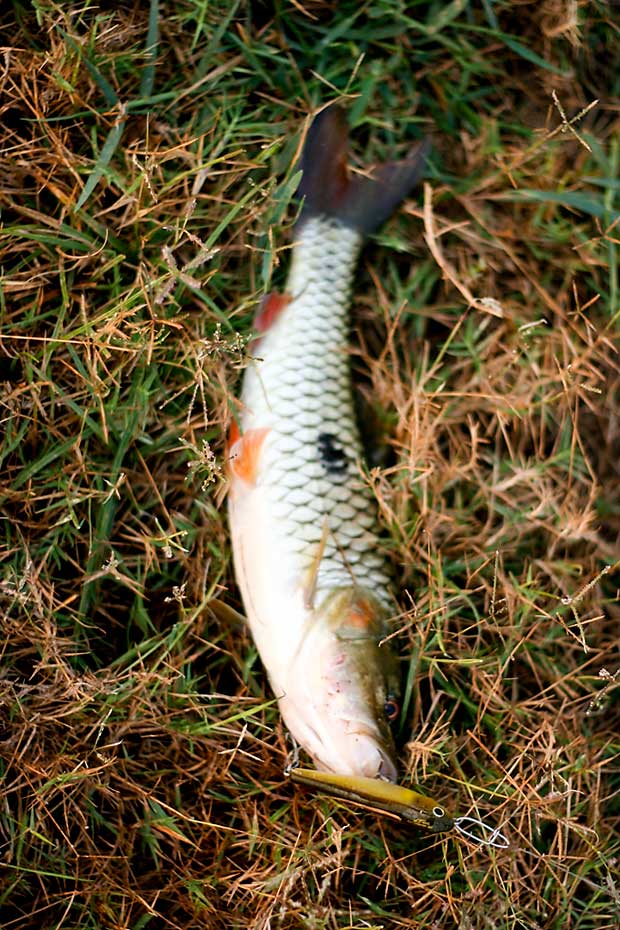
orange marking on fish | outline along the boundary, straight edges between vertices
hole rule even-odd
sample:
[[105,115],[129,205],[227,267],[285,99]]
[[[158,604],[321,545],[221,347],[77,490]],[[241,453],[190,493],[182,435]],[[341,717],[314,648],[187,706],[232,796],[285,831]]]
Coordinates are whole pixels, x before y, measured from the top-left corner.
[[252,429],[239,436],[239,427],[234,423],[230,430],[229,439],[230,440],[228,461],[232,475],[251,485],[256,483],[260,455],[263,443],[270,430],[266,428]]
[[229,451],[233,446],[240,438],[241,434],[237,421],[233,419],[229,429],[227,446]]
[[368,629],[376,618],[376,611],[372,604],[367,599],[360,599],[352,605],[347,617],[347,625],[357,629]]
[[262,298],[259,311],[256,317],[254,326],[256,330],[262,333],[266,332],[275,322],[292,299],[291,295],[274,291],[267,294]]

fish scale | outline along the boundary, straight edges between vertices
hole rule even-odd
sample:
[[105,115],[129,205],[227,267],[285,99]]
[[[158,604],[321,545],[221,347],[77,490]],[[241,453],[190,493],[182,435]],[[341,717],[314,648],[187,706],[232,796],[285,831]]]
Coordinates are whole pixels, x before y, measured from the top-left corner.
[[[360,473],[361,446],[352,399],[348,345],[348,308],[352,276],[362,239],[359,234],[324,216],[307,222],[298,237],[286,291],[293,300],[261,340],[255,352],[257,359],[246,373],[242,394],[244,430],[258,427],[270,429],[261,458],[261,473],[257,483],[265,490],[281,532],[300,555],[300,573],[309,567],[322,540],[326,518],[328,535],[317,579],[318,599],[323,589],[355,582],[373,587],[388,602],[389,574],[383,560],[377,555],[378,541],[374,528],[374,499]],[[333,473],[320,450],[319,436],[329,434],[346,459],[346,470]]]

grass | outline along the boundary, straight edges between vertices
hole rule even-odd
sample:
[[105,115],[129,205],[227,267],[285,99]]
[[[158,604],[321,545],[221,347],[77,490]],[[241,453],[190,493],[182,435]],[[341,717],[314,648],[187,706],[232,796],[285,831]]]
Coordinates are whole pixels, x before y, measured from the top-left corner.
[[[1,463],[2,771],[0,908],[3,928],[307,928],[452,927],[602,930],[620,921],[618,714],[618,446],[619,368],[618,221],[620,214],[618,123],[620,28],[612,6],[604,3],[413,2],[207,3],[203,0],[116,6],[15,1],[3,14],[1,206]],[[289,746],[255,650],[245,631],[209,612],[213,594],[238,610],[224,508],[223,448],[258,298],[286,277],[301,128],[312,109],[340,96],[348,106],[357,163],[394,157],[426,133],[435,141],[424,190],[368,244],[356,280],[353,365],[376,428],[369,439],[369,479],[379,503],[385,547],[397,573],[401,613],[394,626],[405,686],[399,748],[403,783],[418,782],[450,809],[476,813],[504,828],[513,843],[508,851],[475,850],[455,839],[431,839],[402,825],[295,789],[282,775]]]

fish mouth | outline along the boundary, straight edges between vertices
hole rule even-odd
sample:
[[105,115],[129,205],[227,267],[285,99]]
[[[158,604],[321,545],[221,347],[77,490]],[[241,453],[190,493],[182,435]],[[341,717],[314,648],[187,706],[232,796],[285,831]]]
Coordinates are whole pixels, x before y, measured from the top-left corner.
[[379,779],[391,782],[396,782],[397,776],[396,766],[386,751],[375,742],[364,740],[355,742],[352,752],[346,754],[342,753],[336,758],[318,754],[313,756],[313,760],[318,770],[334,774],[344,774]]
[[397,777],[397,771],[390,751],[379,733],[376,729],[363,724],[355,724],[351,729],[347,747],[350,764],[350,774],[373,778],[380,778],[384,780],[395,782]]
[[396,783],[398,774],[396,766],[392,759],[386,755],[384,755],[380,765],[377,777],[383,780]]
[[327,773],[365,777],[395,782],[397,778],[393,747],[380,731],[372,722],[347,719],[330,714],[326,708],[318,708],[310,700],[301,704],[286,698],[280,699],[280,708],[286,725],[297,742],[310,754],[317,769]]

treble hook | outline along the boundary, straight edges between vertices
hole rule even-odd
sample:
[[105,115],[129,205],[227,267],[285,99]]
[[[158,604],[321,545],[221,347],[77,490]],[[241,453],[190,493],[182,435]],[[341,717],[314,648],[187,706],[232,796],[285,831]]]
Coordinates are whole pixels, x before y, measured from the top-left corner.
[[[509,841],[505,835],[501,833],[498,828],[493,828],[482,820],[469,816],[461,816],[454,819],[454,827],[460,835],[481,846],[488,846],[500,849],[506,849],[510,847]],[[472,831],[467,827],[474,827],[480,830],[481,836]]]

